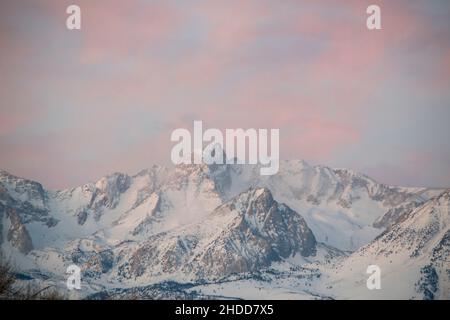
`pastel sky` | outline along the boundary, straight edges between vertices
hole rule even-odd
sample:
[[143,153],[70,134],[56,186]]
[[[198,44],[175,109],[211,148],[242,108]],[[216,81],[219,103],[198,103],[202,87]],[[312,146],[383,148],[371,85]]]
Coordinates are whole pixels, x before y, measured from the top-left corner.
[[[349,168],[365,173],[384,183],[409,186],[450,187],[450,2],[446,0],[347,1],[255,0],[154,1],[134,0],[16,0],[0,2],[0,167],[14,174],[40,181],[49,188],[64,188],[78,185],[117,171],[134,173],[153,164],[170,163],[170,133],[179,126],[191,129],[194,120],[203,120],[204,126],[218,128],[279,128],[281,159],[304,159],[310,163]],[[82,31],[66,30],[66,6],[78,4],[82,11]],[[378,4],[382,11],[382,30],[369,31],[366,27],[366,9],[369,4]]]

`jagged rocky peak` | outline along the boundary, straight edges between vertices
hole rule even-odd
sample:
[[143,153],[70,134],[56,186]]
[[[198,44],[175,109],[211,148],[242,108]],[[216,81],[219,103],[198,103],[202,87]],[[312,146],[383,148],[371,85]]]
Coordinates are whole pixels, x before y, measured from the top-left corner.
[[[49,215],[49,210],[48,205],[49,197],[47,193],[44,189],[41,184],[33,181],[17,177],[6,172],[0,170],[0,214],[0,218],[9,216],[8,212],[15,212],[10,214],[14,220],[16,226],[19,226],[19,222],[24,225],[31,222],[40,222],[45,224],[49,227],[52,227],[56,225],[58,221]],[[19,232],[22,229],[18,228],[17,231]]]
[[37,182],[30,180],[21,178],[13,175],[3,170],[0,170],[0,185],[3,185],[2,191],[8,191],[10,196],[16,200],[21,201],[26,201],[31,202],[34,206],[42,209],[47,206],[48,196],[45,190],[41,184]]
[[237,210],[238,214],[246,219],[260,219],[264,221],[267,215],[271,213],[273,209],[278,209],[278,204],[274,200],[272,194],[268,188],[252,188],[251,188],[243,192],[230,200],[216,210],[213,214],[227,214],[231,211]]
[[231,210],[237,210],[242,218],[240,225],[241,230],[247,229],[251,232],[266,239],[272,243],[273,250],[282,258],[286,258],[297,253],[307,257],[315,254],[316,250],[316,240],[312,232],[307,225],[306,221],[296,212],[287,206],[274,200],[272,194],[268,188],[252,188],[230,201],[227,205]]
[[116,194],[125,192],[130,185],[131,179],[127,174],[117,172],[102,178],[96,182],[95,186],[100,190],[110,194]]
[[[273,197],[269,189],[265,188],[250,188],[249,190],[239,195],[236,200],[231,203],[238,205],[237,206],[241,205],[244,206],[237,209],[245,211],[241,213],[247,213],[251,215],[252,213],[256,214],[258,212],[263,211],[269,208],[271,208],[274,203]],[[251,210],[249,213],[249,209]]]
[[121,173],[115,173],[102,178],[95,183],[95,190],[91,200],[91,207],[97,208],[103,206],[110,208],[114,208],[118,204],[121,194],[125,192],[129,187],[131,183],[132,178],[125,174]]
[[[84,225],[84,224],[92,212],[95,221],[99,221],[105,210],[116,208],[119,203],[120,203],[121,195],[126,192],[133,182],[133,178],[123,173],[114,173],[104,177],[94,183],[88,183],[80,187],[56,192],[56,195],[59,201],[69,201],[74,198],[80,200],[77,207],[72,209],[75,213],[78,225]],[[82,196],[81,198],[76,194],[81,191]]]

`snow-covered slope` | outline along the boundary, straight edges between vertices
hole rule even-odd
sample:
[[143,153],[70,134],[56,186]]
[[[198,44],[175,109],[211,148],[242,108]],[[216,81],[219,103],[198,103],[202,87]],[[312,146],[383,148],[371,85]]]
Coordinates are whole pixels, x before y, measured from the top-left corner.
[[[331,276],[336,292],[343,298],[372,298],[385,299],[389,298],[420,299],[450,299],[450,189],[413,210],[402,215],[398,221],[371,243],[361,248],[344,260],[335,270],[336,274]],[[370,265],[376,265],[380,267],[381,273],[381,290],[367,290],[366,283],[367,276],[366,269]]]

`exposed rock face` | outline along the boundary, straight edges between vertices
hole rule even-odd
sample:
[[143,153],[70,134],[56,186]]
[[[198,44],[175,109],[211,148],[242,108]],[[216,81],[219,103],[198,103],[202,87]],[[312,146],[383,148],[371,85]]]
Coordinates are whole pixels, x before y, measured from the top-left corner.
[[88,217],[88,211],[85,209],[81,209],[77,211],[76,215],[78,224],[80,225],[84,225]]
[[22,223],[26,224],[32,222],[40,222],[50,227],[55,226],[58,222],[58,220],[51,216],[48,207],[48,195],[42,186],[42,185],[36,182],[16,177],[0,170],[0,203],[3,204],[4,208],[13,208],[21,218]]
[[32,249],[33,251],[33,246],[31,238],[25,226],[22,222],[20,217],[14,209],[6,209],[6,215],[10,220],[10,226],[8,230],[7,236],[7,240],[11,243],[12,246],[18,249],[21,253],[28,254]]
[[306,257],[316,254],[316,241],[311,231],[302,217],[288,207],[275,201],[268,189],[250,189],[218,208],[202,222],[150,237],[145,243],[133,251],[129,258],[124,257],[119,269],[119,275],[128,278],[148,274],[155,275],[163,273],[171,273],[179,271],[197,278],[213,278],[225,276],[231,274],[253,271],[269,265],[273,262],[298,254]]
[[282,258],[286,258],[298,252],[303,256],[307,257],[315,254],[316,241],[311,231],[302,217],[284,204],[280,204],[274,200],[270,191],[265,188],[260,189],[252,189],[240,195],[236,198],[217,210],[219,212],[236,210],[240,215],[240,220],[236,229],[243,233],[251,234],[253,237],[262,239],[267,242],[276,255]]
[[[14,199],[19,200],[32,202],[33,206],[39,209],[45,209],[48,201],[48,197],[46,192],[40,183],[33,181],[17,177],[10,174],[5,171],[0,170],[0,182],[3,186],[1,188],[0,192],[8,191],[9,193]],[[4,199],[4,196],[0,197]]]
[[114,209],[118,204],[120,199],[120,195],[126,191],[130,185],[131,179],[128,175],[120,173],[115,173],[111,175],[106,177],[105,177],[98,181],[95,185],[95,189],[92,194],[91,200],[89,206],[94,212],[94,218],[98,221],[102,214],[103,209],[106,208]]

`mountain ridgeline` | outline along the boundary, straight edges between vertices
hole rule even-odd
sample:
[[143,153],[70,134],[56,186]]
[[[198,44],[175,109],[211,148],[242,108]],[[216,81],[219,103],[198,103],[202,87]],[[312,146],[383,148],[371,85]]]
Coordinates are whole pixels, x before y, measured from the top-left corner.
[[[82,268],[85,285],[80,297],[86,297],[100,290],[127,290],[157,286],[167,291],[166,281],[201,284],[206,292],[211,288],[225,297],[238,297],[248,291],[228,289],[218,283],[259,283],[271,292],[284,287],[286,292],[308,298],[379,298],[384,292],[370,292],[362,285],[366,266],[377,263],[389,274],[401,275],[389,281],[398,288],[392,298],[449,299],[449,190],[439,189],[391,187],[349,170],[310,165],[302,160],[281,161],[279,173],[272,176],[260,176],[258,165],[180,165],[173,167],[154,166],[132,176],[116,173],[79,187],[56,191],[45,189],[41,184],[0,171],[0,242],[3,255],[14,257],[22,272],[37,281],[47,282],[63,280],[68,265],[76,264]],[[180,298],[193,295],[178,288],[176,292],[184,291]],[[291,287],[299,279],[307,281]]]

